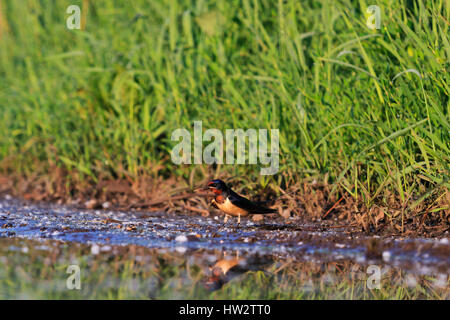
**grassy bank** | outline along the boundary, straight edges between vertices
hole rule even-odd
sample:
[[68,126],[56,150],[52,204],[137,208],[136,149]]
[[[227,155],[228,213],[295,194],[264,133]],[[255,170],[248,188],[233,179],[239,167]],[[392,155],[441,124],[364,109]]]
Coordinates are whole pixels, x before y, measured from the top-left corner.
[[[107,179],[126,179],[132,183],[143,177],[178,177],[193,185],[211,173],[206,165],[174,165],[170,159],[170,151],[177,142],[171,141],[171,133],[177,128],[191,129],[194,120],[202,120],[204,128],[280,129],[280,166],[278,174],[268,177],[260,176],[257,165],[222,165],[219,172],[227,176],[243,176],[242,180],[253,182],[247,188],[278,185],[285,189],[297,182],[318,182],[331,188],[327,194],[335,201],[344,194],[369,208],[376,204],[388,206],[394,200],[402,209],[424,204],[423,210],[431,208],[435,216],[449,210],[443,199],[448,198],[449,146],[450,137],[449,112],[450,9],[447,1],[378,1],[381,11],[381,29],[370,30],[367,25],[367,1],[270,1],[266,0],[218,1],[56,1],[0,0],[0,147],[1,169],[4,174],[24,177],[51,176],[58,172],[64,190],[69,193]],[[74,3],[80,5],[83,30],[68,30],[66,8]],[[51,182],[47,188],[54,193]]]

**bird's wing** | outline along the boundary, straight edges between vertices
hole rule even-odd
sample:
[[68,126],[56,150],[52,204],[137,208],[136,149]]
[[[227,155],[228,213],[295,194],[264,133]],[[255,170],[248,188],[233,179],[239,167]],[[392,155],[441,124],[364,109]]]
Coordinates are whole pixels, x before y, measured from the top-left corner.
[[262,214],[275,213],[276,211],[277,210],[258,205],[234,192],[234,191],[230,190],[228,197],[232,204],[236,205],[252,214]]

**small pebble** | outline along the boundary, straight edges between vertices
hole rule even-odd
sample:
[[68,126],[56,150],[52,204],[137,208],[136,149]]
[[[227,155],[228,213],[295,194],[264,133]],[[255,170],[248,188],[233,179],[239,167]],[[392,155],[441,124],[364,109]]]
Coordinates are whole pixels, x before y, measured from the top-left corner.
[[175,240],[177,242],[187,242],[188,240],[186,236],[184,235],[180,235],[176,237]]
[[384,261],[389,261],[391,257],[391,253],[387,251],[383,251],[382,256]]
[[100,247],[97,245],[95,244],[91,246],[91,254],[96,255],[100,252]]

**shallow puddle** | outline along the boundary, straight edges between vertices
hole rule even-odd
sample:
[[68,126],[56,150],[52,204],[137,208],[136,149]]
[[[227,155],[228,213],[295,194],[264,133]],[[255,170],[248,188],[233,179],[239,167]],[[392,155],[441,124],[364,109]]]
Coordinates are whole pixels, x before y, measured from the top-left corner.
[[449,299],[450,249],[448,238],[434,239],[403,239],[366,237],[341,229],[324,230],[319,226],[302,224],[293,219],[258,222],[244,220],[239,226],[233,222],[226,225],[216,217],[204,217],[155,213],[76,210],[55,205],[33,206],[10,200],[0,202],[0,298],[46,298],[187,299],[316,299]]

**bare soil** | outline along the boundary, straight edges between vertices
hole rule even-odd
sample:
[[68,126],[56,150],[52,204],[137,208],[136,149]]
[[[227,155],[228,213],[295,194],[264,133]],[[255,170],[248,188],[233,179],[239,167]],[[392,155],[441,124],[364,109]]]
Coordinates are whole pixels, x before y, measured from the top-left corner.
[[[416,237],[438,237],[448,235],[450,224],[450,192],[446,189],[442,190],[414,207],[411,205],[418,199],[411,199],[404,203],[394,195],[384,196],[374,200],[370,206],[361,200],[356,200],[346,192],[331,194],[332,185],[318,182],[294,182],[288,186],[253,190],[249,193],[244,183],[224,177],[219,177],[226,181],[232,181],[233,189],[255,201],[265,201],[266,204],[278,209],[278,214],[259,216],[253,216],[253,220],[296,217],[303,222],[315,223],[323,229],[342,228],[369,235]],[[209,205],[212,195],[204,189],[209,179],[188,186],[184,180],[173,177],[168,178],[144,176],[138,179],[110,179],[99,177],[99,181],[95,183],[89,178],[68,180],[66,172],[56,166],[46,175],[33,174],[29,175],[0,174],[0,194],[9,194],[15,197],[36,202],[52,202],[73,205],[79,208],[160,211],[181,214],[207,216],[220,213]]]

